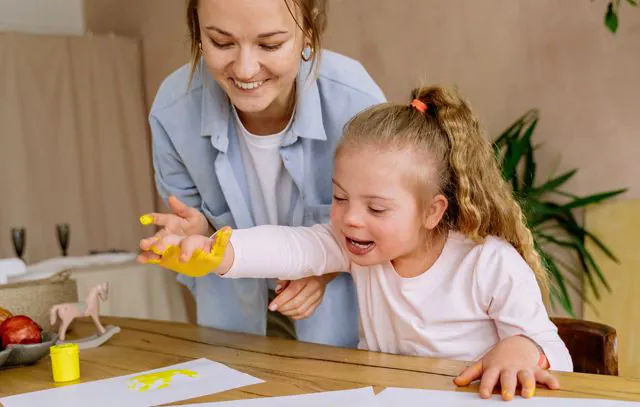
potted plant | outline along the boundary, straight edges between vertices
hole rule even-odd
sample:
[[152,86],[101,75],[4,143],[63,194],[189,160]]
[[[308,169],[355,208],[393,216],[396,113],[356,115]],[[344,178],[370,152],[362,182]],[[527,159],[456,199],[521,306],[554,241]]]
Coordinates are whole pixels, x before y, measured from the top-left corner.
[[[617,32],[619,23],[619,12],[621,0],[610,0],[608,3],[604,19],[604,23],[607,28],[611,32],[615,34]],[[638,6],[638,0],[625,0],[630,5],[636,7]]]
[[[512,187],[514,195],[521,205],[543,264],[550,276],[550,295],[552,308],[559,303],[568,314],[576,317],[569,293],[569,287],[578,293],[582,299],[586,300],[582,289],[565,276],[564,272],[570,272],[587,282],[596,299],[600,298],[599,285],[611,291],[603,273],[586,244],[588,240],[615,262],[620,262],[607,246],[578,222],[574,211],[612,198],[625,192],[627,188],[602,192],[586,196],[578,196],[561,189],[576,174],[577,168],[540,183],[537,180],[535,153],[537,147],[532,144],[532,137],[539,117],[537,109],[532,109],[520,117],[507,129],[494,140],[493,147],[504,177]],[[577,259],[577,266],[572,265],[557,255],[557,247],[565,254],[572,255]]]

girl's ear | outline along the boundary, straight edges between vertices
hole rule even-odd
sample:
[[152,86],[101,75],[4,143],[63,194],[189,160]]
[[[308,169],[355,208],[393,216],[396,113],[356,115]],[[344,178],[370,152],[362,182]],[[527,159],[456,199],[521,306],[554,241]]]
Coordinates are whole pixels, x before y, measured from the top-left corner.
[[425,208],[423,224],[426,229],[431,230],[435,229],[438,225],[442,219],[448,207],[448,201],[446,197],[441,194],[436,194],[431,200]]

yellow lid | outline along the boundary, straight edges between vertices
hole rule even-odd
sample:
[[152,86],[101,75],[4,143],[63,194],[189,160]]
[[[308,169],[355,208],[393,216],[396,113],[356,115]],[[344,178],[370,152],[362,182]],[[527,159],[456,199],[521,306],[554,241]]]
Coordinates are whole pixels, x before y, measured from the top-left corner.
[[54,345],[50,347],[50,354],[58,354],[62,353],[71,354],[78,353],[79,349],[77,344],[73,343],[67,343],[69,344],[64,344]]

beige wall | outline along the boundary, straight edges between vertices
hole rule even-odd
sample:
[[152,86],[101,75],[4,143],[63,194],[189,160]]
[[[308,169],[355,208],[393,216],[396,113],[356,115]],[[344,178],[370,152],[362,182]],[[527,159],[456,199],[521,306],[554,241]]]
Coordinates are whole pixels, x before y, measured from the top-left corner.
[[621,29],[615,37],[606,32],[602,24],[603,4],[584,2],[485,0],[481,2],[403,0],[396,2],[376,0],[375,5],[365,10],[352,6],[353,2],[335,0],[327,40],[329,46],[361,60],[391,99],[405,100],[410,88],[420,80],[456,85],[472,102],[491,134],[495,134],[531,106],[541,108],[541,120],[535,137],[546,144],[540,155],[542,173],[548,173],[558,152],[562,154],[561,168],[578,167],[580,171],[572,186],[574,192],[583,193],[619,186],[631,186],[630,196],[640,197],[640,165],[636,159],[640,146],[640,120],[638,114],[640,89],[640,11],[623,6]]
[[[360,60],[380,85],[390,100],[406,101],[411,88],[421,82],[455,85],[471,100],[491,136],[495,135],[528,109],[536,106],[542,113],[534,141],[545,144],[538,154],[540,175],[544,176],[575,167],[581,170],[569,186],[573,192],[584,194],[619,187],[630,187],[627,197],[640,198],[640,165],[637,153],[640,149],[640,11],[623,2],[619,33],[613,37],[602,25],[605,3],[549,0],[524,1],[502,0],[465,1],[405,0],[332,0],[326,43],[328,48]],[[142,37],[147,100],[150,104],[162,79],[174,69],[189,60],[182,0],[85,0],[87,29],[102,33],[111,32]]]
[[[584,193],[616,187],[631,187],[627,197],[640,197],[640,180],[637,153],[640,149],[640,117],[637,113],[640,99],[640,11],[622,3],[621,28],[616,36],[609,34],[602,25],[604,5],[599,2],[559,2],[555,0],[518,1],[498,0],[441,2],[433,0],[367,0],[368,8],[362,8],[363,2],[332,0],[330,4],[329,28],[326,37],[327,47],[361,60],[391,100],[405,100],[411,88],[421,81],[454,84],[471,100],[491,135],[496,134],[527,109],[533,107],[541,109],[541,119],[535,139],[545,145],[539,154],[542,174],[574,167],[581,169],[571,186],[573,192]],[[182,0],[85,0],[86,25],[88,30],[98,33],[113,32],[142,38],[147,103],[152,101],[159,84],[166,75],[189,59]]]
[[84,0],[0,0],[0,31],[13,31],[46,34],[77,35],[83,34],[85,30],[85,22],[83,10]]
[[150,106],[158,88],[163,79],[174,70],[189,61],[188,39],[184,14],[184,0],[85,0],[85,16],[87,30],[94,33],[113,33],[120,35],[136,37],[142,39],[142,51],[147,105]]

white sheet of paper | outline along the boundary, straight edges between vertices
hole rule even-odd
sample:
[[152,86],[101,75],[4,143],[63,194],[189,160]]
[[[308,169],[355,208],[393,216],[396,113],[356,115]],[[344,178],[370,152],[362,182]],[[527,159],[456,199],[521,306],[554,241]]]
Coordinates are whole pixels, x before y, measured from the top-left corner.
[[132,407],[157,405],[189,399],[262,382],[261,380],[213,361],[204,358],[148,371],[117,377],[11,396],[0,399],[1,403],[6,407],[61,406],[69,407],[104,406]]
[[[500,396],[496,395],[491,399],[481,399],[477,393],[398,388],[387,388],[377,395],[379,407],[404,406],[409,407],[430,405],[437,406],[476,407],[505,405]],[[517,407],[521,406],[532,407],[639,407],[640,402],[634,402],[606,400],[547,397],[534,396],[530,399],[516,397],[508,403],[509,407]]]
[[185,405],[180,407],[284,407],[326,407],[359,406],[376,406],[377,399],[372,387],[358,389],[324,392],[289,396],[269,397],[230,401],[204,403]]

